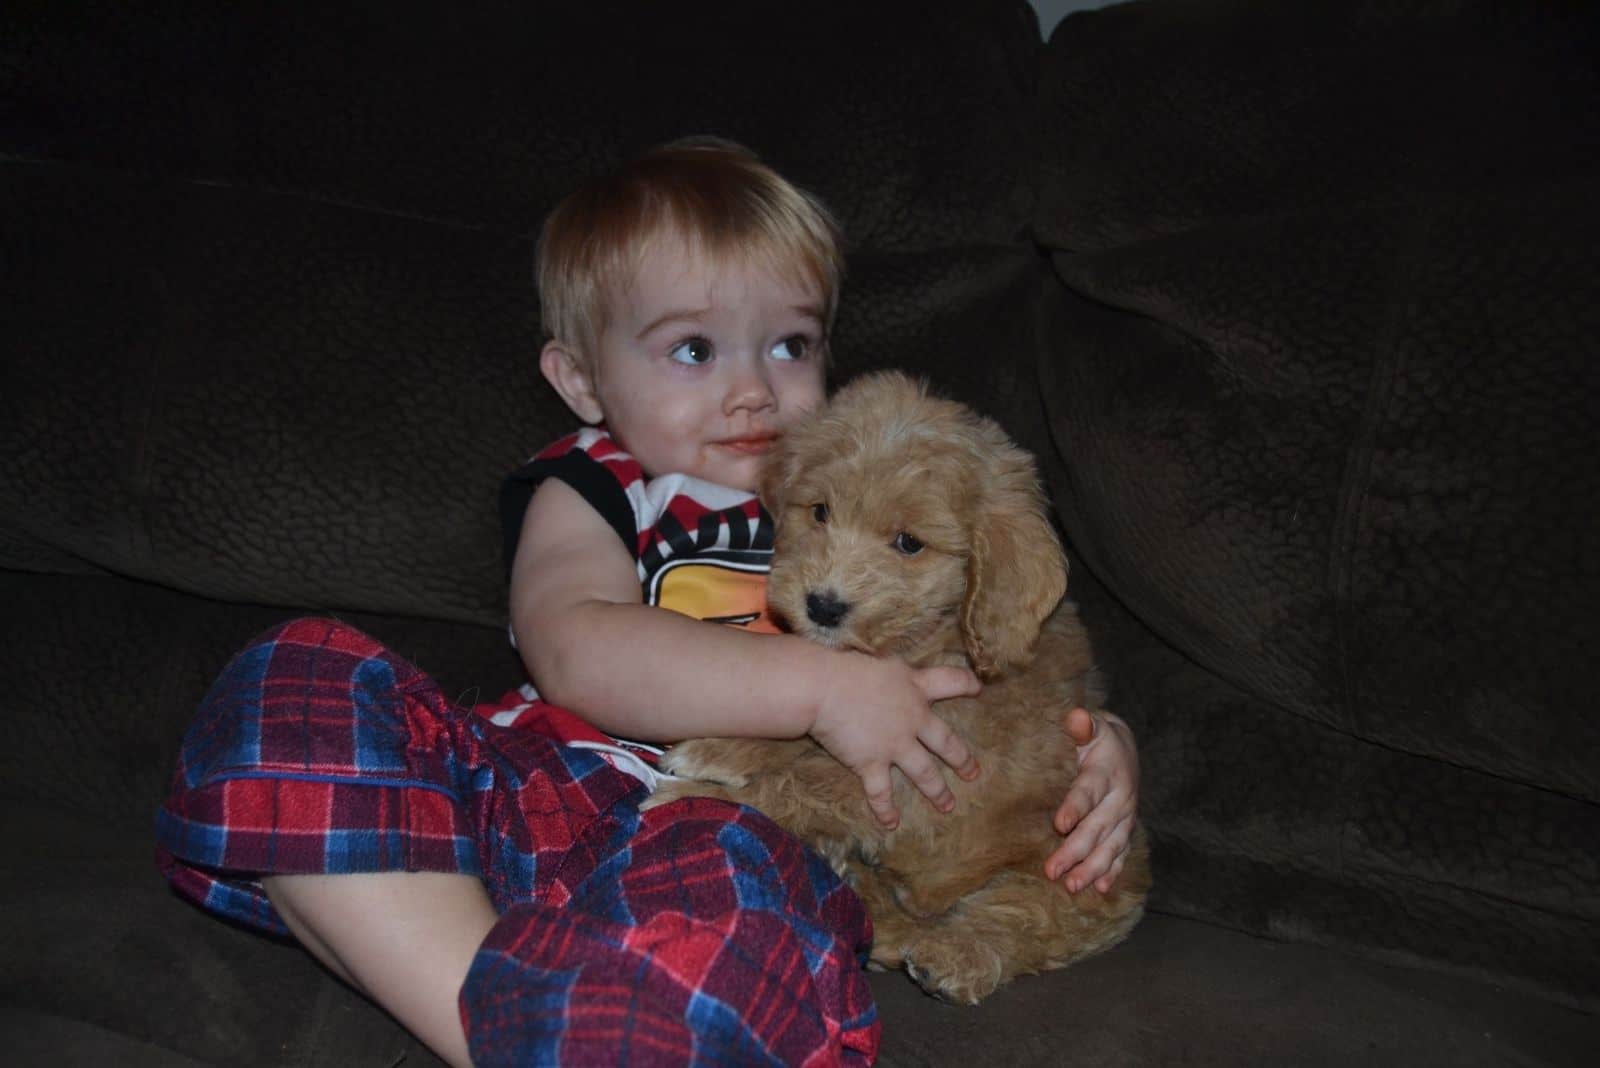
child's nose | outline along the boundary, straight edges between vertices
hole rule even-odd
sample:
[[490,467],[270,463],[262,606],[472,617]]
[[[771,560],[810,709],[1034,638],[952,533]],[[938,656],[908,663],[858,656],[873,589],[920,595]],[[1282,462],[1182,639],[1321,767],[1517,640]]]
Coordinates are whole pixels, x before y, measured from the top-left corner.
[[772,406],[775,396],[770,383],[763,367],[758,365],[751,367],[739,367],[729,385],[725,401],[725,409],[730,413],[741,410],[761,410]]

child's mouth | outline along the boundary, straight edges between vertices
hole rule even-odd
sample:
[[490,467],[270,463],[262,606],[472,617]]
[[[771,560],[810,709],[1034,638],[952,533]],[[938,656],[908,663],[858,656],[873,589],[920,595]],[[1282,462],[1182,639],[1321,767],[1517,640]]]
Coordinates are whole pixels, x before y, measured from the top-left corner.
[[742,438],[728,439],[715,443],[720,447],[746,455],[758,455],[763,454],[771,448],[778,438],[775,434]]

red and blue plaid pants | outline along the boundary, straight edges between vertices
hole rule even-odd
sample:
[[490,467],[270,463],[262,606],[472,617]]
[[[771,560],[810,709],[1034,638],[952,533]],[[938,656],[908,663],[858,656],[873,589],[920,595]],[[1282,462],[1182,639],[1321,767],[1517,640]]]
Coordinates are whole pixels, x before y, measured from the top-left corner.
[[306,619],[270,630],[235,657],[208,692],[184,741],[172,787],[157,819],[158,863],[177,891],[219,914],[277,933],[287,932],[258,883],[261,874],[442,871],[480,876],[501,916],[471,966],[459,1001],[472,1055],[478,1064],[589,1063],[623,1064],[756,1063],[817,1065],[872,1061],[880,1025],[861,966],[871,929],[858,899],[816,855],[753,811],[708,800],[680,802],[640,814],[643,787],[589,750],[566,747],[530,730],[501,726],[445,700],[433,680],[374,640],[335,621]]

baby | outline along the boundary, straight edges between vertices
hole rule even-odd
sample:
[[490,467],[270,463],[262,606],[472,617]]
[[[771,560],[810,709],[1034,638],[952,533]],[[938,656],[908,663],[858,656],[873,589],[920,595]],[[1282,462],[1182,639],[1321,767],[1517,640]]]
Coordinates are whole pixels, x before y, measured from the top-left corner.
[[[455,709],[423,674],[368,637],[328,620],[297,620],[262,637],[229,665],[196,715],[158,829],[160,863],[177,888],[212,909],[270,930],[285,930],[454,1065],[601,1052],[648,1033],[655,1053],[715,1049],[784,1060],[874,1056],[879,1023],[857,965],[868,927],[858,902],[819,861],[758,816],[709,801],[636,812],[653,778],[651,744],[695,736],[811,737],[862,778],[864,801],[887,827],[896,824],[890,769],[897,768],[941,811],[955,803],[943,769],[969,779],[982,773],[965,744],[935,713],[938,700],[977,692],[977,679],[959,667],[920,669],[779,634],[765,617],[764,584],[773,527],[754,496],[764,455],[793,421],[821,403],[843,259],[828,212],[739,146],[702,138],[668,145],[573,193],[547,220],[539,250],[539,282],[548,342],[539,369],[586,428],[555,443],[507,480],[502,503],[511,555],[511,629],[533,684],[483,710]],[[1072,890],[1114,881],[1127,851],[1136,806],[1137,762],[1130,732],[1118,719],[1076,711],[1067,726],[1080,746],[1081,771],[1055,818],[1064,842],[1046,866]],[[777,990],[763,974],[733,975],[756,959],[790,978]],[[738,891],[752,879],[767,880],[760,895]]]

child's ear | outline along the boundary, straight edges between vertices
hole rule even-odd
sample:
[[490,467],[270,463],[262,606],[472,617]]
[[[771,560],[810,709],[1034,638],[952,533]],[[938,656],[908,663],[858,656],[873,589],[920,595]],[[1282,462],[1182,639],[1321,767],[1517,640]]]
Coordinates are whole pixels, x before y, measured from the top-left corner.
[[595,424],[603,421],[604,413],[595,389],[593,377],[585,363],[574,350],[558,338],[545,344],[540,355],[540,368],[543,375],[572,411],[586,423]]

